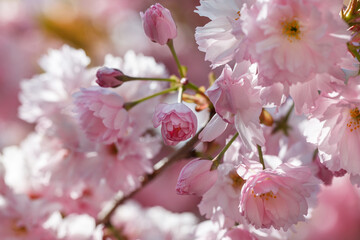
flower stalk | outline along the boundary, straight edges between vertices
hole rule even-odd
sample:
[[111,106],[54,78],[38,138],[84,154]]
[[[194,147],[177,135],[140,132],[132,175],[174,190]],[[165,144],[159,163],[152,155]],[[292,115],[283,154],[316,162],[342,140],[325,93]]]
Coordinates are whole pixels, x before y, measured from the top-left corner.
[[172,92],[178,90],[179,87],[177,86],[162,91],[146,97],[142,98],[141,99],[130,102],[128,102],[124,104],[124,108],[127,110],[129,110],[138,104],[145,101],[158,96]]
[[225,153],[229,148],[231,145],[239,135],[239,133],[237,132],[224,147],[219,154],[212,159],[213,165],[211,166],[211,170],[216,170],[220,163],[220,161],[223,157]]

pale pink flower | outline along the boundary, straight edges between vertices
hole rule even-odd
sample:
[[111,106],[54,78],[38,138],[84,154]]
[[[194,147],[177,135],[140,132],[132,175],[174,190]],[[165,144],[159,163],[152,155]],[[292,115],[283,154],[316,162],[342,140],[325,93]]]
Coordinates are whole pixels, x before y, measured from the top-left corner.
[[322,73],[320,74],[314,74],[309,77],[309,81],[294,84],[290,86],[290,95],[294,102],[295,108],[296,113],[300,115],[301,114],[307,114],[314,110],[317,106],[316,102],[320,95],[319,92],[323,95],[326,95],[338,91],[338,89],[344,86],[344,79],[339,79],[335,77],[330,73]]
[[226,229],[221,229],[221,227],[216,222],[209,220],[205,221],[203,221],[198,224],[196,228],[195,237],[194,239],[197,240],[217,240],[222,239],[222,238],[226,231]]
[[176,189],[177,193],[182,195],[191,194],[201,196],[213,185],[217,178],[217,170],[210,170],[213,163],[212,161],[208,160],[195,159],[186,164],[181,171],[178,179]]
[[111,219],[112,225],[118,229],[121,229],[122,234],[129,240],[143,239],[146,240],[156,239],[163,240],[161,239],[183,240],[194,239],[194,232],[197,221],[196,217],[191,213],[173,213],[159,206],[144,209],[140,205],[133,201],[129,201],[118,207]]
[[358,147],[360,143],[359,121],[360,115],[359,110],[360,102],[358,97],[360,90],[358,85],[355,79],[350,79],[349,83],[341,94],[340,96],[332,98],[328,97],[322,97],[317,100],[318,107],[313,113],[305,132],[308,141],[317,145],[319,152],[320,161],[333,172],[343,169],[353,175],[360,175],[360,162],[353,156],[358,156],[360,153],[360,148]]
[[116,87],[120,86],[123,82],[115,77],[120,77],[125,75],[119,70],[114,68],[102,67],[97,71],[96,75],[97,79],[96,82],[99,86],[107,88],[108,87],[116,88]]
[[[104,66],[118,69],[128,76],[139,77],[144,77],[167,78],[168,76],[164,65],[156,62],[154,58],[141,54],[137,54],[133,51],[127,51],[123,58],[108,55],[105,57]],[[153,98],[139,104],[132,108],[129,112],[131,131],[131,135],[141,136],[146,131],[150,128],[153,128],[153,123],[148,119],[151,119],[154,111],[154,107],[159,103],[160,99],[158,98]],[[127,102],[135,101],[149,95],[157,93],[166,87],[166,83],[157,81],[128,81],[118,88],[111,89],[122,97]]]
[[246,240],[257,240],[257,237],[248,231],[240,228],[236,228],[229,230],[225,235],[223,239],[224,240],[239,240],[237,239]]
[[39,240],[56,239],[53,230],[45,228],[45,224],[49,217],[52,213],[59,210],[59,205],[47,202],[46,200],[40,199],[33,200],[24,195],[15,195],[9,191],[5,194],[0,196],[0,199],[2,203],[0,207],[0,233],[2,239],[27,240]]
[[318,196],[318,202],[317,207],[314,208],[311,213],[311,218],[307,220],[305,224],[299,224],[294,227],[294,232],[289,235],[287,239],[305,239],[309,240],[330,239],[358,239],[360,235],[360,200],[359,189],[353,186],[347,177],[343,177],[341,178],[334,178],[332,184],[328,186],[323,186]]
[[68,151],[62,147],[62,142],[54,138],[48,138],[36,133],[32,133],[22,142],[20,146],[11,146],[3,149],[3,155],[0,161],[4,166],[5,170],[5,183],[11,188],[13,192],[18,193],[25,194],[32,197],[41,197],[47,194],[50,184],[49,178],[52,176],[51,166],[55,165],[64,158],[68,153]]
[[277,229],[283,228],[285,231],[294,224],[305,219],[304,217],[308,212],[308,203],[307,199],[315,189],[317,182],[313,180],[311,170],[307,167],[295,167],[289,164],[283,164],[274,170],[270,169],[266,169],[249,176],[244,176],[246,181],[241,191],[240,204],[239,206],[241,214],[246,218],[248,222],[258,228],[270,228],[271,226]]
[[197,119],[195,115],[192,110],[185,105],[181,103],[176,103],[174,104],[161,104],[157,105],[152,121],[155,128],[161,125],[161,131],[164,141],[168,145],[175,145],[182,141],[186,140],[195,135],[197,128]]
[[101,142],[105,144],[111,144],[127,134],[127,130],[129,123],[128,111],[123,108],[124,102],[122,97],[115,93],[106,89],[95,87],[84,89],[74,94],[74,103],[76,107],[76,111],[79,116],[80,125],[90,140]]
[[226,122],[216,113],[210,120],[206,125],[199,135],[199,139],[204,142],[210,142],[214,140],[224,133],[224,132],[227,128],[229,124]]
[[[239,201],[240,193],[242,187],[244,183],[244,180],[240,178],[233,163],[224,163],[220,164],[217,170],[218,177],[214,185],[204,194],[202,199],[199,205],[198,205],[200,213],[207,218],[217,222],[220,221],[219,223],[222,227],[226,227],[233,226],[235,222],[241,223],[244,221],[241,215],[238,210]],[[218,215],[222,215],[224,219],[214,219]]]
[[346,44],[349,39],[349,35],[346,24],[338,15],[327,10],[337,5],[341,10],[340,2],[332,1],[326,6],[320,1],[309,1],[301,0],[297,1],[289,0],[269,0],[267,1],[258,1],[252,5],[249,9],[242,11],[241,20],[241,30],[246,36],[246,42],[251,61],[256,61],[259,65],[259,83],[262,85],[270,85],[274,82],[280,82],[286,85],[290,85],[299,82],[311,81],[308,76],[313,73],[324,73],[335,67],[342,57],[346,56],[347,50]]
[[141,136],[143,137],[122,139],[112,145],[99,146],[97,150],[98,154],[96,163],[99,170],[99,178],[102,178],[106,180],[106,184],[115,192],[120,191],[127,194],[140,186],[140,177],[153,171],[151,160],[159,151],[161,147],[160,140],[159,138],[155,138],[148,136]]
[[225,64],[234,59],[242,60],[245,50],[242,39],[244,34],[239,29],[236,36],[232,33],[234,29],[233,25],[239,22],[240,15],[242,14],[242,10],[244,3],[252,3],[254,0],[228,0],[224,5],[222,1],[214,0],[201,0],[199,5],[195,11],[201,16],[208,17],[211,21],[204,26],[196,28],[195,37],[200,51],[205,52],[205,60],[212,62],[212,67],[216,67]]
[[19,97],[21,104],[19,111],[19,117],[27,122],[34,123],[42,117],[49,117],[57,113],[66,111],[66,107],[71,103],[71,95],[81,87],[89,87],[94,76],[94,72],[92,70],[88,70],[87,67],[90,61],[83,50],[77,50],[65,45],[61,49],[57,50],[53,49],[49,50],[47,55],[43,56],[39,61],[39,65],[45,72],[30,79],[24,80],[20,83],[21,91]]
[[252,81],[256,79],[256,74],[248,69],[254,67],[249,62],[245,61],[236,65],[233,72],[229,66],[225,66],[221,75],[215,82],[206,92],[213,104],[217,113],[225,122],[234,124],[242,140],[247,148],[256,150],[256,145],[264,145],[265,141],[259,119],[262,108],[259,89],[255,89],[252,85]]
[[166,44],[169,40],[174,39],[177,35],[177,31],[175,23],[173,19],[169,10],[158,3],[154,4],[144,13],[140,13],[143,23],[144,30],[146,34],[150,39],[151,41],[156,42],[162,45]]
[[103,156],[96,155],[92,152],[82,153],[70,152],[68,156],[54,166],[49,166],[50,169],[44,173],[51,174],[51,177],[49,187],[46,192],[46,198],[58,202],[62,205],[62,212],[68,214],[72,213],[87,214],[96,217],[104,206],[105,202],[112,198],[116,192],[110,188],[109,184],[105,180],[104,182],[105,176],[102,166],[105,166]]
[[[95,218],[85,214],[71,214],[60,220],[58,224],[55,229],[58,239],[70,240],[74,239],[81,240],[103,240],[103,225],[96,226],[96,222]],[[57,216],[60,217],[62,216]]]

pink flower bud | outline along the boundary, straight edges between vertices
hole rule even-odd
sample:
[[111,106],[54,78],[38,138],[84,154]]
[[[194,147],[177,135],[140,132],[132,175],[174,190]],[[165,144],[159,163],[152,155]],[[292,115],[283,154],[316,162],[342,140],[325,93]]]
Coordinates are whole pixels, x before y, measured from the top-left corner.
[[217,178],[217,170],[210,171],[212,165],[212,161],[196,159],[191,161],[183,167],[179,176],[176,187],[176,192],[181,195],[187,195],[189,194],[194,195],[201,196],[211,188],[215,182]]
[[97,71],[96,76],[97,78],[96,83],[100,86],[106,88],[110,87],[115,88],[119,86],[123,83],[122,81],[116,78],[116,77],[120,77],[125,76],[120,70],[112,68],[104,67],[102,67]]
[[181,141],[186,140],[195,135],[197,128],[197,119],[195,115],[192,110],[185,105],[181,103],[177,103],[173,104],[160,104],[156,107],[155,112],[153,116],[153,123],[154,127],[162,126],[161,132],[164,140],[165,144],[170,145],[175,145]]
[[158,3],[154,4],[144,13],[140,13],[143,23],[144,30],[147,36],[154,42],[156,42],[162,45],[166,44],[170,39],[174,39],[177,35],[177,31],[175,23],[173,19],[169,10]]

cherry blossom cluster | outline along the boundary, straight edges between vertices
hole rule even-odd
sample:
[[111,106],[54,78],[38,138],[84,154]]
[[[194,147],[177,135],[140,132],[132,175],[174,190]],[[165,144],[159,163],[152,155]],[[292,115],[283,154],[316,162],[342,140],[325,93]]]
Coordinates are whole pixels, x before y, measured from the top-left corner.
[[[195,38],[198,46],[219,76],[210,74],[208,87],[198,86],[188,76],[186,67],[177,56],[174,40],[178,35],[176,24],[169,10],[157,2],[140,15],[145,33],[151,41],[169,49],[179,72],[171,74],[153,58],[129,50],[122,58],[107,54],[102,66],[93,67],[84,51],[65,45],[59,49],[51,49],[38,61],[43,73],[21,81],[19,118],[35,126],[34,130],[20,145],[5,148],[0,156],[0,206],[1,236],[6,239],[193,239],[201,240],[240,239],[291,239],[297,231],[297,224],[311,218],[311,212],[317,203],[317,195],[322,185],[331,185],[334,177],[348,175],[355,186],[360,186],[360,109],[359,45],[357,41],[357,16],[360,4],[353,0],[346,8],[340,0],[225,0],[201,0],[195,12],[209,19],[207,25],[196,27]],[[172,213],[159,207],[145,209],[130,198],[174,162],[183,159],[189,160],[179,174],[175,191],[180,195],[195,195],[201,198],[198,208],[204,222],[191,213]]]

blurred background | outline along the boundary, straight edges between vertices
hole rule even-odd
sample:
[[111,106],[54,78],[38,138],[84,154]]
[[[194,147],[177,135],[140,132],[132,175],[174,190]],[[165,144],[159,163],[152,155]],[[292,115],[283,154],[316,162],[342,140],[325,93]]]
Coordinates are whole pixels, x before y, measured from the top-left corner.
[[[156,1],[143,0],[0,0],[0,150],[7,146],[19,144],[26,135],[33,130],[33,126],[20,120],[17,116],[19,85],[21,81],[41,72],[37,62],[40,57],[45,54],[49,48],[60,48],[64,43],[76,48],[82,48],[91,59],[91,66],[103,66],[104,56],[109,53],[113,55],[122,57],[127,50],[132,49],[137,53],[152,56],[159,62],[164,63],[171,74],[176,72],[176,66],[167,48],[155,44],[148,40],[143,31],[139,12],[144,11],[151,5],[158,2],[170,10],[178,27],[178,35],[174,43],[182,64],[188,66],[188,72],[189,80],[200,85],[208,86],[209,62],[204,62],[204,53],[197,50],[197,46],[194,38],[195,28],[207,23],[208,19],[201,17],[194,13],[195,7],[199,5],[199,0],[162,0]],[[300,223],[297,227],[302,234],[294,234],[293,239],[360,239],[360,203],[359,190],[351,185],[347,177],[334,180],[334,185],[323,188],[319,198],[319,205],[313,212],[313,217],[308,224]],[[197,206],[199,198],[191,197],[177,196],[174,189],[179,172],[186,162],[179,162],[173,166],[162,176],[147,187],[135,197],[139,201],[145,206],[161,205],[169,210],[177,212],[192,211],[198,215]],[[161,194],[151,194],[157,189],[161,189]]]

